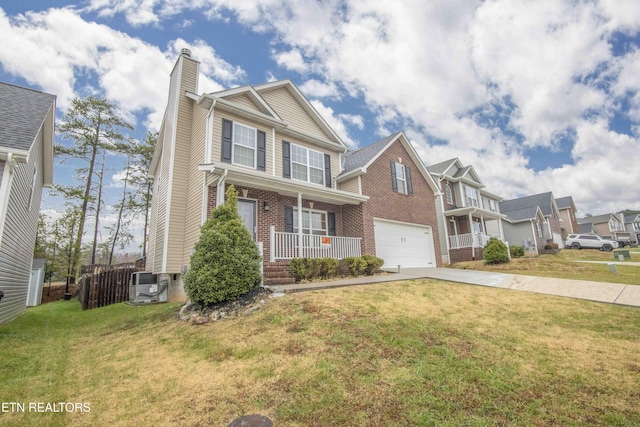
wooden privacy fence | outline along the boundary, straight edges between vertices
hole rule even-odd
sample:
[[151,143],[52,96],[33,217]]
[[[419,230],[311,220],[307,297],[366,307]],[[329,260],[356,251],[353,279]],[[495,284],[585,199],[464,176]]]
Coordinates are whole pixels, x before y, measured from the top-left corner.
[[95,265],[85,266],[82,268],[80,296],[79,297],[83,310],[91,309],[100,307],[129,300],[129,286],[131,275],[137,270],[134,263],[127,263],[115,265]]

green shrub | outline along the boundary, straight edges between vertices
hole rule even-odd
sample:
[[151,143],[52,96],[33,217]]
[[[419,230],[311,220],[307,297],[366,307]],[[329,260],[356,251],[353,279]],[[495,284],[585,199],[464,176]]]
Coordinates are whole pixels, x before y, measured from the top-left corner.
[[544,248],[546,250],[555,250],[559,248],[559,245],[556,243],[547,243]]
[[185,290],[190,299],[194,302],[201,305],[212,305],[222,302],[234,300],[258,287],[261,281],[260,268],[261,258],[256,245],[237,212],[237,200],[238,194],[231,185],[226,193],[226,202],[214,210],[211,216],[201,228],[201,234],[191,258],[190,267],[183,277]]
[[367,267],[367,262],[361,257],[348,257],[343,259],[343,263],[344,262],[349,272],[352,276],[357,277],[363,274]]
[[337,259],[331,258],[323,258],[321,259],[317,259],[318,271],[321,278],[326,279],[336,276],[339,262]]
[[508,248],[503,242],[493,236],[488,242],[484,248],[483,257],[486,264],[496,264],[507,263],[510,261],[508,253]]
[[524,256],[525,251],[523,246],[510,246],[510,251],[512,259],[513,258],[518,258]]
[[371,255],[363,255],[362,258],[367,264],[365,271],[365,275],[373,275],[379,272],[380,269],[384,263],[384,260],[375,256]]

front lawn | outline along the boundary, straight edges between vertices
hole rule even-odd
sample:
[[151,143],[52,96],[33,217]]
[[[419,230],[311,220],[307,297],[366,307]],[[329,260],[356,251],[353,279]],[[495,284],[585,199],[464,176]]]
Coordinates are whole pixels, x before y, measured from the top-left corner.
[[[577,250],[565,249],[554,255],[548,254],[531,257],[514,258],[508,264],[486,265],[483,260],[456,263],[450,267],[457,268],[499,272],[504,273],[571,279],[616,283],[632,284],[636,285],[640,284],[640,266],[628,264],[630,262],[640,262],[640,253],[640,249],[632,248],[630,253],[631,261],[619,261],[614,258],[614,253],[588,249]],[[611,273],[606,263],[616,263],[617,274]],[[596,261],[607,262],[602,264],[585,263],[576,261]]]
[[226,425],[239,416],[257,413],[270,417],[276,426],[537,425],[640,425],[640,352],[640,313],[638,309],[543,295],[425,280],[417,280],[285,295],[247,317],[194,326],[175,320],[178,304],[167,304],[136,307],[120,304],[82,312],[77,302],[56,302],[33,308],[14,321],[0,327],[0,399],[4,402],[72,402],[89,404],[90,412],[59,413],[1,412],[0,424],[32,426]]

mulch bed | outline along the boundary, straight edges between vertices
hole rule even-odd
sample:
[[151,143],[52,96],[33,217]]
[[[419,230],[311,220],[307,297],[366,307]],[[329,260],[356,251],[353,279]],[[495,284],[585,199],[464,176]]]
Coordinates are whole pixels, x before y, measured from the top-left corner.
[[[66,285],[53,285],[49,288],[48,284],[44,284],[42,291],[42,298],[41,303],[44,304],[44,303],[56,301],[64,299]],[[77,296],[79,287],[77,284],[69,285],[69,291],[74,297]]]

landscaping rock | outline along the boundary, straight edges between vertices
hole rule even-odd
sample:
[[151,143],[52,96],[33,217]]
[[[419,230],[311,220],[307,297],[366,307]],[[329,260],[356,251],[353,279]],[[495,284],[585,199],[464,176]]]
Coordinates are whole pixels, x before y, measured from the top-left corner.
[[209,306],[201,306],[190,301],[183,305],[178,314],[178,318],[183,321],[191,323],[195,325],[199,325],[214,321],[239,317],[248,315],[261,308],[266,302],[267,298],[272,298],[272,292],[269,288],[261,287],[233,301]]

